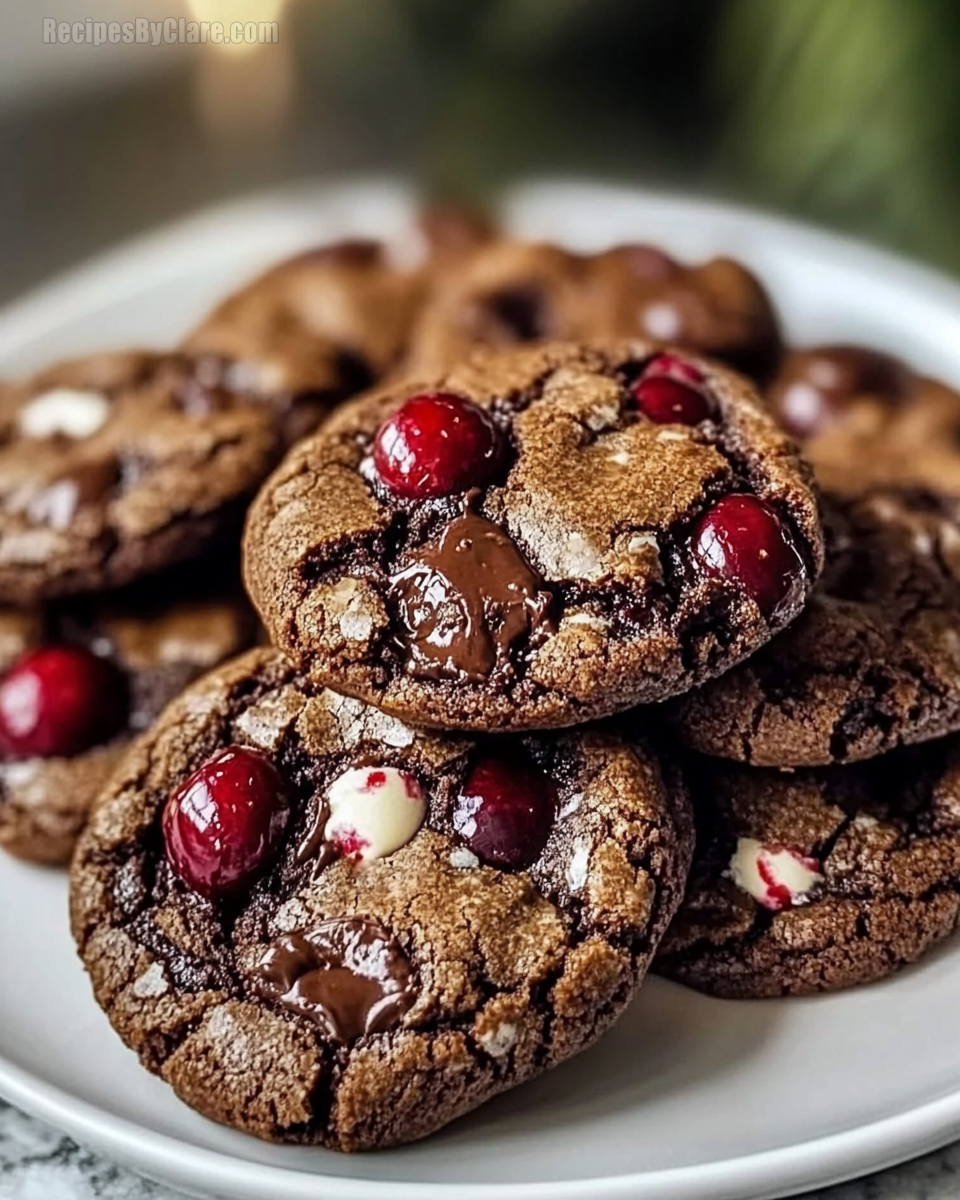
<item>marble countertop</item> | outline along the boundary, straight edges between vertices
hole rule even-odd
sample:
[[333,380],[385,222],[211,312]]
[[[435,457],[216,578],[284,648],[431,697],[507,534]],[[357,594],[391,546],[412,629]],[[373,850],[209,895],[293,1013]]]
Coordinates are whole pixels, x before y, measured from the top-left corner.
[[[146,1182],[85,1150],[64,1136],[0,1102],[0,1200],[186,1200],[181,1193]],[[958,1200],[960,1196],[960,1143],[917,1161],[855,1182],[807,1195],[806,1200]]]

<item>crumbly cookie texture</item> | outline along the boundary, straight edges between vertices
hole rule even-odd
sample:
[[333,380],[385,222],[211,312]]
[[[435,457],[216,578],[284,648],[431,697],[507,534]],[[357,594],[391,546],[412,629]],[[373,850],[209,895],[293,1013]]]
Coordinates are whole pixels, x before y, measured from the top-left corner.
[[697,851],[685,901],[663,942],[655,967],[658,973],[716,995],[738,999],[835,990],[877,980],[914,961],[957,927],[960,909],[960,742],[954,737],[856,765],[781,773],[704,760],[689,766],[697,820]]
[[950,500],[912,491],[888,489],[849,500],[828,493],[823,499],[827,539],[827,566],[809,605],[795,623],[745,663],[668,705],[669,718],[681,742],[697,751],[766,767],[812,766],[866,759],[901,745],[934,739],[960,728],[960,532]]
[[279,398],[276,403],[241,391],[226,382],[216,364],[203,364],[184,356],[132,352],[100,355],[60,364],[19,385],[0,391],[0,602],[28,606],[42,600],[118,586],[208,551],[216,541],[236,537],[247,503],[300,427],[300,412]]
[[[186,1101],[206,1116],[266,1139],[361,1150],[420,1139],[495,1095],[553,1066],[589,1044],[619,1015],[637,989],[660,937],[681,898],[692,846],[692,820],[677,773],[640,744],[624,742],[614,731],[586,731],[513,741],[557,788],[556,815],[545,846],[531,866],[519,871],[484,866],[453,828],[452,809],[465,775],[478,754],[507,752],[507,743],[429,735],[346,696],[307,689],[288,661],[274,651],[254,651],[189,688],[126,757],[93,816],[74,859],[71,881],[72,928],[98,1000],[123,1040]],[[159,820],[170,793],[204,762],[230,745],[259,750],[278,770],[289,800],[289,822],[275,859],[249,888],[217,903],[189,890],[164,856]],[[347,773],[362,767],[384,796],[390,851],[363,860],[323,840],[335,784],[338,813],[361,785]],[[395,825],[396,772],[402,773],[409,798],[426,797],[425,821],[415,833]],[[341,980],[331,992],[327,968]]]
[[[314,248],[278,265],[220,303],[186,339],[185,348],[189,354],[223,361],[229,379],[243,389],[267,395],[311,395],[317,403],[328,406],[372,384],[394,366],[407,343],[411,324],[420,303],[426,278],[421,268],[401,269],[390,261],[386,247],[375,241],[348,240]],[[437,238],[449,235],[447,226],[438,226]]]
[[474,345],[501,347],[542,340],[589,340],[600,337],[650,337],[721,359],[755,377],[767,377],[778,361],[781,345],[778,321],[771,300],[756,277],[740,263],[725,257],[691,265],[680,263],[652,245],[621,245],[597,254],[577,254],[553,245],[499,239],[488,241],[458,264],[458,269],[436,278],[411,333],[408,368],[415,373],[443,370],[455,366]]
[[[448,375],[394,384],[340,409],[319,434],[297,446],[259,495],[247,525],[245,563],[247,586],[273,639],[319,681],[418,723],[451,728],[518,729],[569,725],[688,690],[749,655],[798,614],[822,566],[822,532],[807,469],[744,379],[706,360],[688,360],[710,397],[710,416],[695,426],[646,420],[631,401],[630,380],[661,349],[650,342],[626,341],[588,347],[569,344],[478,353]],[[425,501],[402,501],[385,489],[370,456],[376,429],[414,394],[440,389],[465,398],[489,413],[506,448],[499,475],[486,487]],[[802,565],[798,589],[776,612],[765,613],[742,588],[700,569],[689,546],[698,517],[732,492],[756,496],[775,512],[795,543]],[[463,655],[465,669],[442,676],[421,663],[411,670],[400,627],[417,623],[423,589],[448,568],[452,550],[469,542],[488,547],[486,581],[479,567],[460,583],[472,632],[483,628],[484,612],[512,613],[487,633],[499,644],[483,664]],[[510,596],[524,598],[520,615],[492,591],[509,584]],[[462,646],[461,616],[449,636]]]
[[258,624],[240,589],[235,566],[205,588],[179,571],[108,597],[66,601],[29,614],[8,609],[0,610],[0,676],[31,650],[44,645],[71,645],[85,648],[116,666],[127,690],[124,722],[108,742],[72,756],[37,757],[0,762],[0,848],[17,857],[51,866],[67,865],[94,801],[133,738],[151,726],[169,702],[191,681],[252,645]]

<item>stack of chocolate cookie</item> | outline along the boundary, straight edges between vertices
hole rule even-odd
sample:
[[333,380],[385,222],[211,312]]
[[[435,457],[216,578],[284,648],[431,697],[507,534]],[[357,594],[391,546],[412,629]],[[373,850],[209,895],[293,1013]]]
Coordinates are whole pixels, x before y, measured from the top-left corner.
[[247,505],[288,448],[339,403],[386,372],[405,345],[425,272],[394,270],[378,244],[349,241],[292,260],[217,308],[176,351],[105,353],[56,365],[19,385],[0,388],[0,761],[0,846],[19,857],[56,866],[68,861],[91,804],[134,734],[146,730],[188,682],[251,645],[259,635],[240,578],[240,538]]
[[[592,1044],[629,1004],[659,952],[660,972],[727,995],[777,994],[871,978],[912,957],[953,924],[956,894],[949,742],[857,766],[782,774],[772,768],[864,757],[955,729],[952,662],[959,653],[950,567],[950,453],[916,456],[957,418],[954,395],[881,360],[843,352],[786,355],[767,293],[747,270],[726,258],[691,267],[643,244],[588,255],[505,240],[480,223],[435,217],[402,268],[382,246],[351,242],[300,255],[225,301],[175,353],[75,363],[7,395],[8,438],[0,453],[0,583],[20,605],[59,597],[48,654],[81,648],[93,673],[15,665],[0,685],[4,822],[13,823],[12,781],[43,774],[70,753],[110,756],[110,767],[71,870],[72,927],[99,1002],[125,1043],[202,1114],[263,1138],[356,1150],[412,1141]],[[156,714],[129,703],[142,683],[117,646],[154,647],[155,633],[121,639],[75,595],[108,586],[149,597],[164,629],[189,586],[232,587],[243,516],[242,575],[270,641],[187,686],[131,746],[125,741]],[[814,474],[791,435],[801,433],[826,494],[827,562]],[[211,667],[240,642],[210,644],[219,618],[197,635]],[[119,694],[126,724],[105,725]]]
[[772,409],[801,443],[821,485],[827,548],[824,576],[801,617],[753,658],[669,706],[670,722],[683,745],[715,758],[688,761],[687,773],[699,798],[697,856],[686,903],[660,953],[661,973],[722,996],[751,997],[829,990],[875,980],[914,960],[955,928],[960,917],[960,738],[960,670],[960,395],[884,355],[843,345],[787,354],[768,392]]

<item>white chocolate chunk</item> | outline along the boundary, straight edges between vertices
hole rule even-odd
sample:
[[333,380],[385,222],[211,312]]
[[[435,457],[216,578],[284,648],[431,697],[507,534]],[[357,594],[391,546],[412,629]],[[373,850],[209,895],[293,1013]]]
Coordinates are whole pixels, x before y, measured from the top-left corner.
[[411,840],[420,828],[426,815],[426,800],[416,779],[410,774],[391,767],[349,768],[331,784],[327,794],[331,814],[325,829],[325,838],[338,847],[345,856],[360,862],[369,862],[393,853]]
[[729,866],[729,874],[735,884],[760,904],[774,912],[807,903],[811,893],[824,878],[815,861],[795,849],[787,847],[771,848],[752,838],[740,838]]
[[458,869],[469,869],[478,867],[480,865],[478,857],[472,852],[464,847],[456,847],[450,852],[449,861],[451,866]]
[[626,548],[628,553],[632,555],[642,554],[645,550],[652,549],[659,557],[659,547],[656,535],[651,532],[638,532],[631,535]]
[[571,891],[575,893],[581,890],[587,881],[590,852],[591,848],[589,842],[582,840],[576,843],[567,871],[567,881]]
[[157,998],[167,993],[169,986],[162,963],[155,962],[141,975],[135,980],[132,989],[134,995],[140,999]]
[[481,1034],[478,1039],[481,1046],[491,1057],[498,1058],[506,1056],[517,1042],[517,1026],[511,1023],[504,1022],[492,1030]]
[[43,392],[32,400],[20,411],[18,421],[21,433],[28,437],[39,439],[62,435],[75,439],[90,437],[104,425],[110,413],[110,401],[100,393],[63,387]]

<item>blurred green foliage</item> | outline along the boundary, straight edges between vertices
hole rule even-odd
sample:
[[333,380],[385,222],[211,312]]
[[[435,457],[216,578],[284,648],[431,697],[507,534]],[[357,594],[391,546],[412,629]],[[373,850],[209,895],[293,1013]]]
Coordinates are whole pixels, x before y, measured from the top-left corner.
[[960,4],[952,0],[606,0],[317,0],[313,19],[339,35],[327,58],[328,69],[357,68],[366,48],[371,101],[395,96],[416,126],[417,170],[438,191],[472,196],[491,192],[516,175],[571,171],[692,188],[762,203],[881,239],[960,271],[960,222],[956,218],[960,178]]
[[958,270],[960,263],[960,5],[947,0],[733,0],[726,13],[718,56],[721,86],[731,100],[730,121],[723,134],[723,171],[742,191],[796,211],[884,239]]

